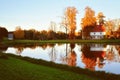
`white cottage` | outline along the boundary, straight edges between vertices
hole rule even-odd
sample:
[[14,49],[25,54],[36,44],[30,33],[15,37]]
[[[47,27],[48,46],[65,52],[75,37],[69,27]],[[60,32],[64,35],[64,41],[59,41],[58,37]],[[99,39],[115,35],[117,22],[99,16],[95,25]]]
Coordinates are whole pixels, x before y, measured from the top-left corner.
[[92,30],[94,31],[90,32],[90,35],[92,39],[103,39],[105,35],[105,29],[103,25],[98,25]]

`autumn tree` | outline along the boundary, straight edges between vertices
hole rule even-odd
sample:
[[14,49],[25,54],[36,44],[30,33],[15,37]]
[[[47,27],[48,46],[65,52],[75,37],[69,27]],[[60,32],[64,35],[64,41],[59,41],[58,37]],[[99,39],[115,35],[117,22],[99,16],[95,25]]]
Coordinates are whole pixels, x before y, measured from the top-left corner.
[[112,31],[114,23],[110,20],[108,22],[107,20],[105,24],[106,28],[106,38],[111,38],[109,37],[113,36],[113,31]]
[[119,40],[120,38],[120,24],[118,29],[117,30],[117,34],[116,36]]
[[97,21],[99,25],[103,25],[104,23],[104,19],[105,17],[103,13],[101,12],[99,12],[97,16]]
[[17,26],[14,32],[15,39],[24,39],[24,30],[22,30],[20,26]]
[[47,40],[48,36],[47,38],[48,34],[46,30],[42,30],[41,32],[40,30],[40,35],[39,39],[42,40]]
[[6,28],[2,27],[0,27],[0,40],[1,40],[6,37],[8,36],[8,30]]
[[74,39],[76,27],[76,17],[77,11],[75,7],[67,7],[65,11],[65,24],[64,24],[67,29],[68,27],[69,33],[69,39]]
[[90,7],[86,7],[85,9],[85,13],[84,18],[83,17],[81,21],[82,29],[82,38],[85,39],[90,39],[90,33],[92,30],[96,25],[96,20],[95,13]]

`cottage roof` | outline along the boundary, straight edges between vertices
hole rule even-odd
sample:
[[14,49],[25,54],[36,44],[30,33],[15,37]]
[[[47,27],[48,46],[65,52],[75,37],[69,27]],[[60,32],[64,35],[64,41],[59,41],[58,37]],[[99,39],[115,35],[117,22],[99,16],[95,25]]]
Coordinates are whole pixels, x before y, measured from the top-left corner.
[[105,27],[102,25],[97,25],[93,30],[93,32],[105,32]]

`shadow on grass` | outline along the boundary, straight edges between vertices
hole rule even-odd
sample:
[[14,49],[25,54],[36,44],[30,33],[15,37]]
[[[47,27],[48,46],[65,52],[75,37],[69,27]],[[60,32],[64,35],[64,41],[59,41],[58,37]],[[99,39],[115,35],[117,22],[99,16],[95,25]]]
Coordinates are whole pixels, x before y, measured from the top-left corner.
[[0,59],[8,59],[8,56],[5,54],[1,52],[0,53]]

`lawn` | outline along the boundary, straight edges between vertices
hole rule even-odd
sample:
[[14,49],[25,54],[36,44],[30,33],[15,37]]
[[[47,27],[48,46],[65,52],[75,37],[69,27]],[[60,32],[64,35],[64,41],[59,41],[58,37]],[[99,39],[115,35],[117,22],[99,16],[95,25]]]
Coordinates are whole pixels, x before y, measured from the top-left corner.
[[52,62],[49,62],[37,59],[33,59],[28,57],[24,57],[18,56],[12,54],[8,54],[2,53],[0,51],[0,80],[118,80],[120,79],[120,75],[118,75],[102,72],[94,72],[86,69],[82,69],[77,67],[72,67],[65,65],[60,64],[56,64]]
[[98,79],[94,79],[96,78],[89,77],[85,75],[82,75],[68,71],[66,71],[59,69],[54,68],[41,65],[34,64],[26,61],[22,60],[12,57],[7,57],[7,59],[4,55],[4,57],[0,57],[0,80],[100,80]]
[[7,45],[11,45],[22,44],[29,45],[36,44],[40,44],[53,43],[51,44],[58,43],[84,43],[82,44],[86,43],[89,44],[87,43],[92,43],[105,44],[103,43],[108,44],[119,44],[120,43],[120,39],[116,39],[110,40],[106,39],[104,40],[8,40],[2,41],[2,44]]

